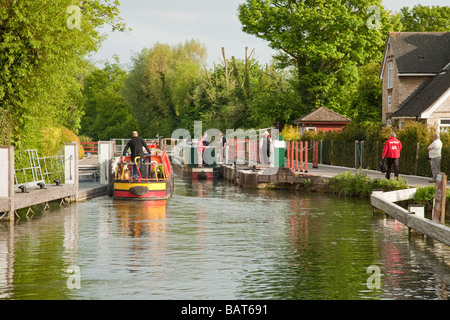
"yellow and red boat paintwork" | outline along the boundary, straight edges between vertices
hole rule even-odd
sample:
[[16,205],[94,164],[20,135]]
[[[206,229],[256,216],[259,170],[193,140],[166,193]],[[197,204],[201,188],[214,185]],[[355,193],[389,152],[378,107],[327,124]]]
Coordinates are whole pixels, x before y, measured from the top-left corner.
[[[126,156],[123,162],[119,162],[117,166],[115,179],[114,180],[112,197],[116,199],[154,200],[168,199],[172,196],[174,180],[171,164],[165,150],[161,155],[149,155],[145,156],[144,165],[148,165],[149,171],[148,176],[144,177],[138,169],[139,178],[135,179],[123,174],[124,165],[127,169],[132,167],[133,163],[131,163],[129,156]],[[159,172],[154,168],[159,166]],[[156,176],[152,176],[154,172]]]
[[[145,198],[146,201],[148,198],[155,199],[167,199],[167,182],[137,181],[135,182],[115,182],[114,185],[113,197],[118,198]],[[133,188],[138,187],[145,187],[149,190],[147,193],[140,195],[134,194],[129,190]]]

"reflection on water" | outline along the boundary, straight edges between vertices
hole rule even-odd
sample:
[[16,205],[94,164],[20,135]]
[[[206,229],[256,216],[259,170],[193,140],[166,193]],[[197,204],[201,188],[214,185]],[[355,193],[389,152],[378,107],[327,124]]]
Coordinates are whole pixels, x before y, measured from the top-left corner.
[[[317,194],[304,194],[287,191],[242,190],[224,181],[186,181],[176,180],[175,193],[172,199],[157,201],[125,201],[102,197],[70,205],[12,225],[0,224],[0,298],[7,299],[448,299],[450,280],[450,248],[414,233],[409,236],[407,228],[394,220],[374,215],[368,201]],[[366,271],[371,265],[380,268],[380,288],[368,288],[368,278],[372,275]],[[70,288],[67,283],[73,277],[79,277],[80,288]],[[80,274],[68,272],[70,266],[79,266]]]

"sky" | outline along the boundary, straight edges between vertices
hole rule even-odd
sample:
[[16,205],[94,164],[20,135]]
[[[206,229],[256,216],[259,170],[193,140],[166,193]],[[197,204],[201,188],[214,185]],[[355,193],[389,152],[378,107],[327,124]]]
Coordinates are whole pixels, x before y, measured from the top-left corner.
[[[238,59],[243,59],[245,55],[245,47],[255,51],[255,57],[262,64],[268,63],[272,60],[272,56],[275,52],[268,46],[268,42],[243,32],[241,23],[237,17],[237,9],[239,5],[245,3],[245,0],[121,0],[120,10],[122,19],[133,31],[121,32],[113,32],[108,28],[103,30],[107,37],[99,51],[90,58],[100,67],[107,61],[113,62],[113,56],[117,55],[121,64],[131,69],[132,57],[146,48],[150,48],[158,42],[172,45],[176,45],[192,39],[199,40],[207,49],[207,65],[210,69],[215,61],[218,65],[222,59],[221,47],[225,47],[226,58],[233,56]],[[450,0],[383,0],[383,5],[387,10],[396,11],[403,7],[412,7],[420,3],[429,6],[435,5],[442,6],[450,6]]]

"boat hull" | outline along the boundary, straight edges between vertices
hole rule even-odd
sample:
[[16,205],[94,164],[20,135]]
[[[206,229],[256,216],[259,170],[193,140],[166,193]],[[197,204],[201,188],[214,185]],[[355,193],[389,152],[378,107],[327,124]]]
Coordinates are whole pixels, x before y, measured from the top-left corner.
[[[117,164],[115,178],[110,189],[110,195],[115,199],[148,200],[163,200],[172,197],[174,186],[174,174],[169,159],[165,150],[158,155],[154,155],[153,152],[149,155],[144,155],[143,160],[143,164],[138,166],[136,160],[134,167],[129,156],[124,158]],[[138,174],[139,178],[135,179],[131,178],[133,176],[133,170],[138,170],[134,174]]]
[[127,181],[115,181],[113,185],[113,190],[112,194],[113,198],[118,199],[148,200],[158,200],[167,199],[171,197],[173,192],[173,178],[172,175],[169,179],[161,182],[145,181],[133,181],[135,182]]
[[202,180],[213,180],[221,177],[220,167],[192,167],[177,163],[173,160],[172,167],[176,174],[183,179]]

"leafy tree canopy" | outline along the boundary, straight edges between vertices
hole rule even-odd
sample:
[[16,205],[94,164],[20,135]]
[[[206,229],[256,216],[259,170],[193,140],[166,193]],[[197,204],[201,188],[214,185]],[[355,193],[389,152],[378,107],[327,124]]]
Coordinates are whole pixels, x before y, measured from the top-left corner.
[[419,4],[419,5],[412,7],[414,8],[405,7],[400,10],[401,14],[401,23],[403,27],[401,30],[411,32],[425,32],[429,31],[440,32],[448,32],[450,29],[450,6],[445,6],[441,7],[437,6],[424,6]]
[[[374,63],[379,65],[383,54],[386,37],[389,31],[449,31],[450,7],[426,7],[419,5],[411,9],[404,8],[398,13],[387,12],[378,0],[248,0],[238,8],[238,16],[241,22],[243,31],[267,41],[271,47],[279,52],[276,58],[280,67],[295,66],[298,76],[296,89],[301,100],[299,107],[311,111],[321,106],[325,106],[346,116],[362,120],[376,114],[374,108],[365,113],[364,108],[372,103],[381,104],[380,97],[374,90],[381,90],[381,86],[376,86],[372,78],[370,81],[371,91],[359,92],[370,77],[365,70],[375,70],[372,64],[369,69],[363,66]],[[368,99],[365,101],[355,101],[356,98]]]
[[121,66],[117,57],[113,63],[106,62],[102,69],[96,68],[89,73],[84,80],[82,110],[84,114],[81,121],[80,133],[90,137],[95,141],[104,140],[109,140],[113,138],[125,138],[131,136],[131,132],[136,129],[137,124],[121,94],[127,72]]
[[17,150],[29,147],[37,148],[43,138],[42,129],[47,126],[63,126],[76,131],[79,127],[81,113],[77,105],[80,98],[81,80],[88,67],[86,56],[98,49],[102,39],[98,29],[106,24],[111,25],[114,30],[125,31],[125,26],[119,17],[119,1],[99,0],[45,0],[39,1],[17,0],[3,0],[0,4],[0,63],[2,70],[0,74],[0,123],[9,123],[9,134],[1,138],[4,144],[14,144]]

